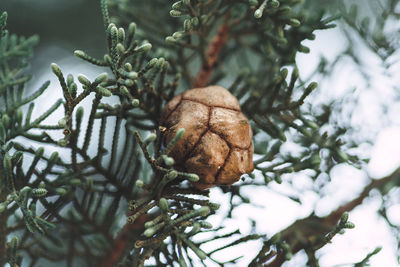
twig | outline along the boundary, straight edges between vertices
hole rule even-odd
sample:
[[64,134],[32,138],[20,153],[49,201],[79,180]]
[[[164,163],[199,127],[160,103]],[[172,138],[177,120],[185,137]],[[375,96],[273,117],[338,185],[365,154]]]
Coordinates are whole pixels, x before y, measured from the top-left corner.
[[[317,217],[312,215],[304,219],[298,220],[284,230],[280,232],[281,240],[285,240],[291,248],[293,254],[294,254],[310,245],[310,241],[314,239],[325,235],[335,226],[340,219],[343,213],[347,211],[347,212],[352,210],[362,203],[364,199],[368,197],[370,192],[374,189],[380,190],[382,192],[385,186],[391,183],[398,184],[400,179],[400,168],[399,168],[387,177],[380,179],[372,179],[371,181],[358,196],[349,202],[339,207],[326,217]],[[277,267],[282,265],[286,260],[284,253],[278,253],[278,255],[270,262],[264,265],[268,267]]]
[[208,82],[214,69],[215,64],[217,60],[219,52],[227,41],[228,37],[229,26],[225,23],[220,26],[216,35],[210,42],[206,56],[206,60],[204,61],[202,66],[197,76],[193,85],[193,88],[204,87]]
[[127,223],[121,230],[115,239],[109,251],[105,255],[100,263],[100,267],[112,267],[116,266],[124,252],[129,242],[133,244],[136,240],[135,241],[135,236],[139,236],[142,231],[143,233],[144,224],[147,220],[147,215],[142,215],[132,224]]

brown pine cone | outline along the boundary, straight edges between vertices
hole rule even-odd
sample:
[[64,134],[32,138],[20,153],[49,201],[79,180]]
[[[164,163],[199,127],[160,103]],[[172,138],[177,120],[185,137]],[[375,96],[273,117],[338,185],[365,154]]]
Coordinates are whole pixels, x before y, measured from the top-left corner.
[[160,125],[166,127],[165,144],[169,143],[175,135],[178,129],[185,128],[185,135],[172,149],[168,156],[173,157],[178,167],[188,172],[197,174],[201,179],[193,185],[202,190],[217,185],[230,185],[239,180],[241,175],[250,172],[254,169],[253,160],[252,130],[248,120],[242,113],[237,99],[225,88],[218,86],[207,86],[209,87],[191,89],[173,98],[162,111]]

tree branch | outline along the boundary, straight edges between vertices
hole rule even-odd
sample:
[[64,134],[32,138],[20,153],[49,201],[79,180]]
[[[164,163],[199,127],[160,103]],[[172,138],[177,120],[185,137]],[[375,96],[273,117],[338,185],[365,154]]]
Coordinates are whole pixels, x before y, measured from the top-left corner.
[[105,255],[100,263],[100,267],[112,267],[117,266],[117,264],[120,260],[127,246],[130,241],[133,245],[136,242],[135,237],[139,236],[143,232],[144,228],[144,224],[147,220],[147,215],[142,215],[132,224],[127,223],[121,230],[118,234],[113,243],[109,251]]
[[210,78],[212,73],[220,51],[226,42],[228,36],[229,26],[225,23],[220,26],[216,35],[211,41],[208,48],[206,59],[203,63],[203,65],[198,74],[193,85],[193,88],[204,87],[208,82]]
[[[326,234],[336,226],[341,217],[344,212],[348,212],[352,210],[362,203],[364,199],[368,197],[370,192],[374,189],[379,190],[383,195],[390,191],[385,188],[391,184],[396,185],[400,185],[400,168],[399,168],[388,176],[381,179],[372,179],[371,181],[357,197],[345,204],[338,207],[337,209],[327,216],[323,217],[318,217],[313,214],[306,218],[298,220],[284,230],[280,232],[281,240],[286,241],[291,248],[293,254],[294,254],[308,247],[318,239]],[[267,267],[277,267],[282,265],[286,261],[284,253],[278,253],[276,257],[266,264]]]

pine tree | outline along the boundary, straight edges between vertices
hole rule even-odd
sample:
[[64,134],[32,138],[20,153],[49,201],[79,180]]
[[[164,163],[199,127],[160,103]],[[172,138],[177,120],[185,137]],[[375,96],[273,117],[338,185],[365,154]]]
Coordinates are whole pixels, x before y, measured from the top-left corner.
[[[316,105],[312,94],[318,94],[318,82],[329,76],[341,58],[333,62],[323,59],[311,77],[300,77],[296,59],[299,53],[311,52],[303,41],[314,40],[316,31],[332,29],[336,20],[350,39],[356,36],[385,64],[397,49],[392,37],[383,33],[388,20],[399,16],[394,0],[383,1],[375,12],[373,32],[368,19],[357,14],[357,5],[347,6],[341,2],[321,1],[325,8],[311,0],[188,0],[170,1],[100,0],[108,49],[102,58],[95,58],[83,51],[75,50],[75,56],[98,67],[99,75],[93,81],[83,75],[74,77],[54,63],[50,67],[60,84],[51,84],[47,81],[30,95],[25,93],[30,76],[27,62],[38,42],[37,35],[27,38],[9,33],[6,28],[7,12],[2,13],[0,20],[0,163],[0,266],[50,266],[61,263],[69,266],[280,266],[301,250],[306,252],[309,266],[319,266],[317,250],[334,240],[334,236],[355,226],[349,219],[349,212],[361,203],[376,188],[383,198],[400,185],[399,170],[380,180],[372,179],[353,200],[341,205],[326,217],[319,217],[313,213],[271,236],[258,232],[255,221],[251,233],[243,234],[238,230],[226,232],[223,225],[210,224],[209,217],[216,216],[230,218],[237,207],[252,203],[248,191],[268,187],[273,183],[290,185],[298,173],[305,173],[315,185],[315,192],[319,193],[330,180],[329,175],[333,167],[344,163],[364,170],[366,161],[355,150],[362,141],[353,138],[351,124],[336,122],[332,115],[342,107],[341,100]],[[224,185],[209,182],[210,189],[199,188],[199,180],[204,181],[204,172],[190,171],[177,160],[193,132],[184,128],[172,130],[162,120],[164,108],[174,97],[193,88],[202,88],[211,85],[223,86],[239,100],[241,110],[251,125],[254,171],[243,175],[240,182]],[[225,262],[214,255],[246,242],[257,242],[259,249],[251,258],[242,259],[242,255],[233,255]],[[219,210],[221,202],[209,195],[214,190],[229,196],[229,208],[225,215]],[[47,90],[58,90],[61,98],[52,103],[39,97]],[[351,42],[342,55],[350,57],[363,68]],[[384,201],[380,214],[394,230],[396,238],[400,239],[399,230],[388,219]],[[365,266],[373,255],[380,251],[379,246],[354,266]],[[47,106],[47,111],[38,116],[33,116],[36,105]],[[297,145],[296,152],[286,152],[281,148],[287,143]],[[63,116],[57,118],[58,124],[47,123],[61,109]],[[213,157],[214,152],[201,151],[205,157]],[[83,100],[91,100],[91,107],[84,107]],[[182,116],[200,111],[195,109]],[[232,124],[232,128],[238,129],[240,125]],[[295,196],[287,197],[300,202]],[[63,134],[61,139],[53,133]]]

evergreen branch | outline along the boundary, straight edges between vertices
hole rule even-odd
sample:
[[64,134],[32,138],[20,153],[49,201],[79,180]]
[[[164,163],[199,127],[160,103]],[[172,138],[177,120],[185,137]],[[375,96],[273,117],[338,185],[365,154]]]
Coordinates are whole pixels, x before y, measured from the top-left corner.
[[100,165],[102,162],[102,157],[105,151],[104,146],[105,131],[106,123],[107,119],[103,117],[101,120],[101,123],[99,131],[99,139],[97,151],[97,160],[99,163]]
[[107,0],[102,0],[100,1],[101,5],[101,9],[103,17],[104,25],[105,29],[107,30],[108,27],[110,23],[110,18],[109,16],[107,4]]
[[379,246],[377,247],[371,252],[367,255],[366,256],[363,260],[355,264],[354,267],[360,267],[369,266],[369,264],[368,263],[371,257],[377,254],[381,251],[382,247]]
[[27,170],[25,177],[26,177],[26,181],[27,183],[30,179],[39,161],[42,157],[44,152],[44,148],[42,147],[41,147],[37,149],[34,154],[35,154],[32,162],[30,166],[29,167],[28,172]]
[[256,234],[249,234],[251,235],[244,236],[234,241],[229,244],[217,248],[208,253],[208,257],[209,256],[214,253],[227,248],[252,240],[257,240],[263,237]]
[[4,36],[2,35],[5,35],[6,31],[6,25],[8,14],[7,12],[3,11],[1,15],[0,16],[0,38]]
[[[391,174],[381,179],[372,179],[371,181],[356,198],[339,207],[330,214],[324,217],[317,217],[313,215],[303,219],[295,221],[294,223],[279,233],[281,240],[285,240],[291,248],[291,252],[294,254],[310,246],[309,240],[320,240],[320,237],[324,236],[333,228],[345,212],[349,212],[358,206],[368,197],[370,192],[374,189],[378,189],[384,196],[389,190],[388,186],[392,187],[400,185],[400,168]],[[286,260],[285,255],[279,252],[276,257],[264,265],[270,267],[281,266]]]
[[[18,102],[17,105],[13,106],[13,109],[16,109],[28,103],[32,103],[32,101],[39,97],[48,87],[50,85],[50,81],[46,81],[37,91],[30,96]],[[1,87],[0,89],[1,91]]]
[[32,128],[37,126],[44,120],[52,114],[63,102],[60,98],[58,101],[57,101],[45,112],[31,123],[23,127],[23,131],[25,131],[25,132]]
[[[20,250],[33,266],[43,259],[61,261],[69,266],[79,261],[105,266],[143,266],[150,256],[158,266],[196,264],[192,251],[203,261],[207,257],[221,267],[225,264],[210,257],[214,252],[264,236],[255,234],[244,236],[237,231],[222,235],[217,233],[223,226],[213,229],[204,219],[208,212],[214,213],[219,206],[208,199],[209,191],[198,191],[189,184],[200,179],[197,174],[185,172],[185,163],[177,163],[168,154],[179,139],[179,133],[166,145],[164,134],[167,128],[157,127],[165,100],[171,100],[176,92],[186,88],[178,85],[181,74],[189,87],[192,83],[193,68],[200,60],[202,65],[192,85],[200,88],[211,83],[224,83],[236,77],[230,89],[238,98],[244,111],[253,124],[255,151],[261,157],[254,162],[257,170],[264,176],[265,183],[253,181],[222,188],[223,192],[230,193],[229,217],[236,206],[251,201],[239,191],[244,185],[264,186],[272,179],[281,184],[283,174],[309,169],[315,170],[311,180],[341,162],[357,163],[359,159],[342,152],[345,128],[332,130],[329,136],[318,132],[329,123],[331,104],[326,106],[325,114],[315,115],[300,108],[306,98],[314,89],[316,84],[295,87],[299,71],[293,70],[290,82],[286,81],[288,72],[285,66],[295,66],[297,52],[308,53],[310,49],[302,45],[302,41],[315,39],[314,30],[331,28],[337,16],[330,17],[311,8],[308,3],[300,6],[298,0],[257,0],[213,1],[176,0],[169,15],[173,17],[186,16],[178,23],[184,27],[164,40],[176,46],[168,46],[163,39],[177,25],[178,19],[170,20],[164,9],[169,8],[164,0],[155,0],[151,7],[146,1],[114,1],[100,0],[109,52],[101,59],[96,59],[79,50],[74,55],[94,65],[109,67],[114,76],[110,79],[103,73],[92,83],[85,76],[78,76],[84,90],[77,96],[77,86],[71,74],[65,77],[56,64],[51,67],[58,78],[65,100],[59,100],[35,120],[31,122],[35,102],[48,86],[48,81],[31,96],[23,97],[23,91],[29,77],[25,76],[26,60],[38,38],[32,37],[27,39],[8,33],[5,29],[7,13],[0,15],[0,104],[0,183],[0,264],[21,265]],[[266,262],[280,265],[298,251],[305,250],[310,264],[319,265],[315,251],[330,242],[336,234],[353,225],[347,221],[347,211],[360,204],[374,187],[384,196],[391,188],[400,186],[398,170],[392,179],[372,180],[358,197],[325,217],[310,216],[295,223],[280,233],[282,241],[275,237],[265,242],[251,266]],[[390,52],[380,57],[385,60],[394,50],[388,39],[379,32],[367,41],[374,52]],[[76,106],[89,96],[93,91],[96,95],[88,117],[86,132],[82,131],[83,107],[76,109],[76,128],[72,127],[72,116]],[[43,148],[26,148],[12,139],[19,136],[59,148],[50,157],[45,156]],[[280,153],[281,142],[272,143],[278,139],[286,142],[286,137],[302,147],[303,151],[297,156]],[[237,235],[241,235],[231,242],[206,253],[199,246],[216,239]],[[134,224],[126,224],[113,240],[118,221],[123,215],[124,199],[133,201],[127,218]],[[368,31],[364,25],[359,30],[355,9],[351,8],[345,22],[363,37]],[[65,114],[57,126],[41,124],[62,104],[65,108]],[[94,157],[89,155],[89,146],[94,138],[93,127],[97,118],[101,120],[97,150]],[[112,126],[106,120],[111,116],[117,116],[111,144],[105,147],[105,131]],[[215,237],[198,243],[190,239],[199,232],[215,233]],[[58,155],[62,146],[67,146],[71,154],[71,163],[64,162]],[[65,137],[57,142],[47,132],[38,130],[63,130]],[[101,102],[102,97],[113,95],[120,100],[115,107]],[[395,11],[395,0],[390,0],[390,6],[381,15],[386,20]],[[46,237],[29,233],[54,228],[53,220],[58,224],[57,232],[48,231]],[[111,20],[107,5],[118,8],[118,18]],[[126,136],[121,150],[120,128],[124,123]],[[139,134],[139,129],[153,130],[145,140]],[[31,156],[27,165],[22,166],[23,153]],[[110,162],[104,162],[102,157],[109,150],[111,155]],[[234,73],[236,65],[252,70]],[[133,19],[143,26],[144,31],[137,31]],[[363,266],[376,251],[357,264]],[[22,232],[20,239],[12,238],[15,231]],[[42,215],[37,215],[36,206],[39,202]],[[384,23],[378,21],[375,27],[383,29]],[[83,148],[78,148],[78,138],[83,140]],[[46,189],[54,199],[45,199]],[[126,37],[124,29],[117,24],[128,25]],[[157,46],[153,51],[147,39]],[[30,103],[25,116],[23,106]],[[216,35],[209,42],[210,34],[216,31]],[[346,52],[355,59],[353,50]],[[236,263],[238,257],[227,262]],[[143,42],[137,41],[134,37],[142,38]],[[155,16],[148,16],[147,9]],[[9,221],[16,222],[9,228]],[[235,18],[229,24],[228,17]],[[144,166],[147,160],[151,167]]]
[[3,82],[0,86],[0,94],[2,94],[4,89],[10,87],[17,85],[22,85],[28,82],[31,78],[32,77],[26,76],[24,77],[12,80],[5,82]]
[[129,243],[133,240],[137,240],[137,239],[144,229],[144,224],[147,219],[147,215],[142,215],[132,224],[127,224],[123,227],[114,240],[112,245],[101,261],[101,267],[112,267],[116,266],[127,247]]
[[[26,58],[30,56],[32,47],[38,43],[39,39],[38,35],[34,35],[26,39],[24,38],[20,38],[20,43],[9,44],[9,49],[11,49],[7,51],[3,51],[0,55],[0,62],[4,62],[16,58]],[[13,39],[8,37],[6,33],[5,36],[1,36],[3,40],[1,44],[2,48],[6,49],[7,44],[5,44],[11,40],[6,40],[8,39]]]
[[75,50],[77,51],[74,51],[74,55],[77,57],[82,59],[90,63],[95,65],[105,67],[110,65],[106,62],[107,61],[97,59],[92,57],[88,55],[83,51],[79,50]]
[[[121,124],[121,117],[117,116],[115,125],[114,130],[112,141],[111,152],[111,156],[108,167],[112,171],[114,167],[114,163],[116,159],[116,156],[119,139]],[[118,171],[117,169],[116,171]]]
[[[137,147],[137,143],[131,133],[127,128],[126,130],[126,134],[125,136],[127,141],[129,141],[129,143],[125,145],[130,149],[130,152],[124,151],[127,152],[121,155],[130,155],[126,157],[125,156],[123,161],[121,161],[121,165],[118,168],[117,176],[118,174],[123,179],[128,180],[128,188],[132,187],[139,177],[139,173],[138,173],[141,167],[141,161],[139,156],[138,155]],[[124,168],[122,164],[126,165],[124,166]],[[134,162],[134,164],[131,163]]]
[[193,88],[204,87],[208,82],[211,76],[214,67],[217,61],[219,52],[220,52],[226,42],[228,38],[229,26],[226,24],[222,24],[219,28],[217,33],[215,37],[210,42],[206,56],[202,66],[194,81]]
[[[125,126],[124,128],[125,132],[125,136],[123,150],[121,155],[123,155],[123,156],[119,162],[116,169],[116,174],[119,176],[124,178],[125,176],[126,175],[122,175],[123,171],[123,165],[130,164],[128,163],[132,161],[128,159],[131,157],[131,152],[132,154],[135,150],[136,146],[136,142],[135,141],[132,145],[131,143],[132,137],[131,133],[126,125]],[[130,153],[127,151],[131,150]]]
[[32,114],[34,107],[34,103],[30,103],[25,119],[25,124],[29,124],[31,119]]
[[64,129],[64,127],[59,125],[39,125],[35,127],[32,128],[34,128],[46,130],[60,130]]
[[9,257],[8,261],[11,267],[18,267],[17,261],[17,257],[16,252],[17,254],[17,248],[19,244],[18,245],[19,241],[18,238],[14,236],[11,240],[10,245],[8,249],[9,254],[8,252]]
[[71,107],[71,106],[73,102],[72,96],[70,94],[69,90],[62,72],[57,64],[53,63],[52,62],[51,67],[53,72],[57,77],[59,81],[63,91],[64,97],[67,103],[67,110],[73,109]]
[[87,124],[82,150],[86,152],[89,146],[89,143],[91,139],[92,135],[92,131],[95,117],[96,111],[100,103],[101,97],[99,94],[96,94],[96,96],[93,100],[93,103],[91,107],[91,111],[89,116],[88,125]]

